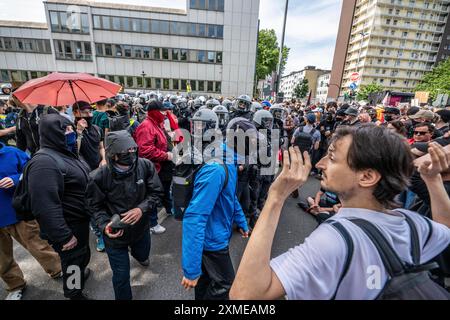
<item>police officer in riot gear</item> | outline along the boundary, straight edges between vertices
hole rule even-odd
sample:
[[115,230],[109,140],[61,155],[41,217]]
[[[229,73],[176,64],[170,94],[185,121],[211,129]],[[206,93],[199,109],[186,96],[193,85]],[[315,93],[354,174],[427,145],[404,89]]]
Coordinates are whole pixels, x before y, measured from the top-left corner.
[[241,95],[235,100],[234,105],[234,112],[233,112],[231,117],[232,119],[237,118],[244,118],[251,121],[253,115],[251,111],[252,103],[252,101],[250,97],[246,95]]
[[220,102],[218,100],[214,99],[211,99],[207,101],[206,104],[205,104],[208,109],[213,110],[215,107],[220,106]]
[[216,114],[218,116],[219,122],[219,129],[221,130],[224,137],[225,139],[226,137],[226,131],[229,120],[229,113],[227,109],[223,106],[220,105],[215,107],[214,106],[213,110]]

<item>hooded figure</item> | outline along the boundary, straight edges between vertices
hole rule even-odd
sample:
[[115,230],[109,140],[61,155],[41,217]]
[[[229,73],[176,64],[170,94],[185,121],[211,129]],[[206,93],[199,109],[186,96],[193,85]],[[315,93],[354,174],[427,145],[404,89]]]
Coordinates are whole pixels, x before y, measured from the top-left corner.
[[[149,215],[157,206],[164,193],[158,175],[152,162],[146,159],[138,158],[137,145],[127,131],[110,132],[106,139],[106,153],[108,165],[100,168],[92,173],[86,192],[86,200],[89,211],[94,215],[97,226],[105,234],[104,238],[106,251],[108,255],[113,273],[113,283],[116,300],[128,300],[132,299],[130,283],[130,265],[127,248],[131,247],[131,254],[142,266],[148,266],[148,262],[150,250],[150,236]],[[111,223],[117,214],[122,226],[115,231],[116,226]]]
[[56,114],[49,114],[41,119],[39,128],[40,134],[40,149],[29,163],[27,179],[32,212],[37,219],[41,228],[42,234],[49,242],[60,256],[63,270],[64,288],[64,294],[66,298],[75,299],[85,299],[82,290],[84,286],[84,276],[81,282],[81,289],[67,289],[67,278],[72,274],[67,272],[67,267],[75,265],[79,267],[83,276],[90,259],[89,242],[89,225],[90,217],[85,208],[84,201],[84,196],[88,180],[88,168],[79,160],[76,148],[77,137],[73,125],[68,119]]

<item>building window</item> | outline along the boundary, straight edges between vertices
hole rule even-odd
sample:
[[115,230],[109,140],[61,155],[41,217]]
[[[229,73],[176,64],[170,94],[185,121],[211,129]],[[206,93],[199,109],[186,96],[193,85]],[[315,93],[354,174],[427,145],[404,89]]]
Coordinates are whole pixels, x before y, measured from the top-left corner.
[[172,49],[172,60],[179,60],[180,56],[179,54],[179,50],[177,49]]
[[190,9],[202,10],[217,11],[224,12],[224,0],[190,0]]
[[172,84],[173,82],[173,90],[179,90],[179,80],[177,79],[173,79]]
[[144,59],[150,59],[151,57],[150,58],[151,52],[151,48],[147,47],[144,47],[143,50],[143,55]]
[[130,88],[134,88],[134,77],[129,77],[131,76],[127,77],[126,78],[127,82],[126,83],[127,87]]
[[180,51],[180,60],[183,61],[187,61],[188,50],[183,49],[181,50]]
[[121,22],[119,17],[112,17],[112,29],[117,31],[121,31],[121,25],[120,21]]
[[88,15],[85,13],[71,12],[67,12],[49,11],[51,26],[52,33],[53,32],[76,33],[89,34],[89,26]]
[[216,53],[214,52],[208,52],[208,62],[211,63],[215,63]]
[[207,91],[210,92],[214,92],[214,82],[212,81],[207,81]]
[[120,57],[122,57],[123,56],[122,47],[121,45],[115,45],[115,56]]
[[142,51],[140,47],[135,47],[133,48],[134,52],[134,57],[139,59],[142,58]]
[[165,48],[163,48],[162,51],[162,59],[165,60],[169,60],[169,49]]
[[162,88],[161,85],[161,79],[157,78],[155,80],[155,87],[156,89],[160,89]]
[[163,90],[170,90],[170,80],[168,79],[163,79]]
[[112,45],[110,44],[105,44],[105,55],[108,56],[112,56]]
[[197,62],[205,62],[206,56],[206,52],[204,51],[198,51],[197,58]]
[[153,59],[159,60],[160,58],[161,60],[160,48],[153,48]]
[[221,93],[221,82],[217,82],[214,84],[216,84],[215,88],[215,92],[217,93]]
[[102,16],[102,28],[107,30],[111,28],[111,26],[110,17],[108,16]]

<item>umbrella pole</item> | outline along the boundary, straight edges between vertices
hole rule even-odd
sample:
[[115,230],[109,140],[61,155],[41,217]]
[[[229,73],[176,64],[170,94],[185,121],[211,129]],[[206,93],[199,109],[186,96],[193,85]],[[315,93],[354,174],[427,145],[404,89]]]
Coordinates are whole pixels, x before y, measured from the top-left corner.
[[79,106],[75,93],[73,87],[72,82],[73,81],[69,80],[69,85],[73,94],[75,101],[76,104],[78,108],[78,110],[80,109]]

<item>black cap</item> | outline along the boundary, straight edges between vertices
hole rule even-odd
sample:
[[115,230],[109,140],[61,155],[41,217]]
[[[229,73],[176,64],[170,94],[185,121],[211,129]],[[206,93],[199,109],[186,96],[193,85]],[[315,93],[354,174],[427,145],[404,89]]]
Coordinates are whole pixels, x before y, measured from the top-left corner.
[[157,110],[161,111],[168,110],[164,107],[163,103],[158,100],[152,100],[148,105],[148,109],[146,110],[150,111]]
[[420,111],[420,108],[418,107],[412,107],[407,111],[407,115],[408,117],[416,114]]
[[394,107],[386,107],[384,111],[385,114],[387,114],[400,115],[401,114],[399,109]]
[[446,123],[449,123],[450,121],[450,110],[443,109],[436,112],[436,114],[438,114],[441,118],[442,121]]

